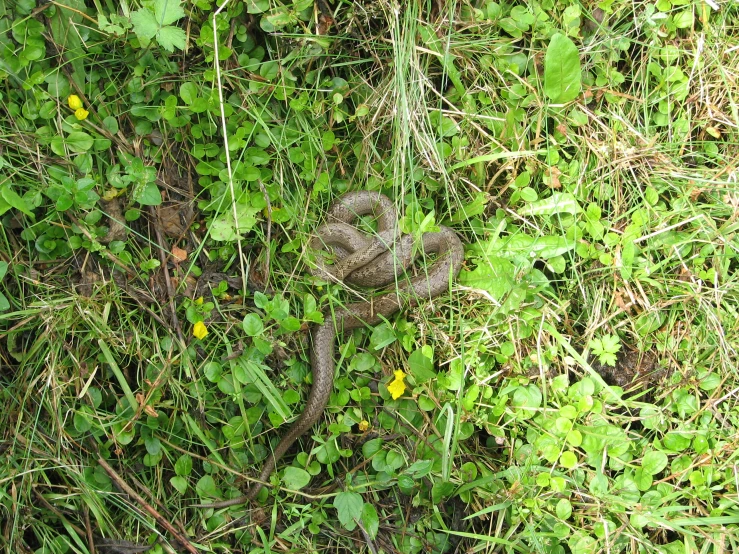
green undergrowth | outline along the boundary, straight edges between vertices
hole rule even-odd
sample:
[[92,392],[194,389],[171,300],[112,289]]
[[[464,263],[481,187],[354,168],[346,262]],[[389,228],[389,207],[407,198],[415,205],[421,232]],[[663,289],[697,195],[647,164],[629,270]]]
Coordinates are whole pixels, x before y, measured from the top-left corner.
[[[362,552],[713,553],[737,551],[737,280],[739,12],[734,4],[688,0],[568,2],[231,0],[216,17],[212,0],[70,1],[38,4],[24,0],[0,4],[0,393],[5,408],[0,413],[0,542],[6,552],[64,554],[150,546],[152,553],[192,550],[206,552]],[[403,232],[417,235],[450,225],[465,242],[465,265],[449,292],[378,325],[341,335],[336,352],[338,371],[325,417],[285,456],[254,504],[221,508],[193,507],[240,496],[305,402],[311,380],[308,330],[340,305],[373,296],[310,276],[308,242],[334,200],[349,190],[380,190],[394,200]],[[388,389],[397,370],[404,372],[404,394],[395,399]]]

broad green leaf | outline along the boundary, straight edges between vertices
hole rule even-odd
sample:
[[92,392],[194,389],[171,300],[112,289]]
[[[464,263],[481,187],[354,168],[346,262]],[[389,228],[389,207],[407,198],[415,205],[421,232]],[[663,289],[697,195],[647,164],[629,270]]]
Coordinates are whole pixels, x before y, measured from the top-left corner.
[[693,8],[689,8],[689,9],[681,11],[673,15],[673,22],[676,28],[680,29],[684,29],[691,28],[694,23],[694,19]]
[[157,23],[161,26],[165,26],[170,25],[186,15],[181,6],[181,0],[154,0],[154,9]]
[[79,153],[85,152],[92,148],[94,141],[90,135],[81,131],[75,131],[68,135],[65,142],[67,146],[72,152]]
[[488,291],[494,299],[499,301],[503,299],[508,292],[511,291],[515,284],[514,276],[516,271],[515,266],[508,260],[504,258],[490,255],[478,264],[478,267],[473,270],[464,270],[460,273],[459,282],[467,286]]
[[0,311],[5,311],[9,309],[10,308],[10,304],[8,299],[7,298],[4,294],[0,292]]
[[181,476],[174,476],[170,478],[170,483],[180,494],[184,494],[187,490],[188,483],[186,478]]
[[247,8],[247,13],[252,14],[259,14],[264,12],[268,10],[270,5],[269,0],[245,0]]
[[368,503],[364,503],[361,514],[361,520],[365,530],[371,539],[375,539],[379,528],[379,518],[376,510],[373,504]]
[[147,206],[156,206],[162,203],[161,193],[155,183],[146,183],[137,194],[135,200],[141,204]]
[[408,366],[411,374],[415,378],[416,383],[420,384],[428,381],[432,379],[436,376],[433,361],[423,353],[422,349],[417,349],[409,355]]
[[184,30],[174,26],[167,26],[160,29],[157,33],[156,37],[159,45],[169,52],[173,52],[175,48],[183,50],[186,44],[186,34]]
[[205,476],[201,477],[196,485],[196,491],[201,499],[208,499],[217,498],[218,492],[215,482],[212,476],[208,475],[203,475]]
[[193,463],[191,455],[186,454],[182,454],[178,459],[175,464],[175,471],[176,475],[181,476],[188,476],[191,472],[193,467]]
[[243,328],[247,335],[253,337],[261,334],[264,328],[261,318],[256,313],[250,313],[245,316],[243,320]]
[[66,61],[73,67],[72,78],[80,89],[85,89],[85,75],[84,62],[87,58],[83,49],[79,32],[75,27],[83,22],[83,15],[87,10],[84,0],[64,0],[65,9],[56,9],[50,19],[51,34],[55,43],[64,48]]
[[656,475],[666,468],[668,463],[668,457],[664,452],[658,451],[651,451],[644,455],[642,462],[642,469],[650,475]]
[[289,466],[285,470],[283,478],[283,481],[286,487],[293,490],[299,490],[304,487],[310,482],[311,476],[308,472],[300,468]]
[[4,278],[7,273],[7,271],[9,266],[8,262],[0,261],[0,281]]
[[11,207],[16,209],[35,220],[35,216],[27,202],[12,189],[10,184],[7,184],[0,189],[0,195],[5,202]]
[[192,82],[189,81],[182,84],[180,88],[179,94],[182,99],[187,105],[191,105],[195,100],[198,96],[198,89],[196,85]]
[[576,214],[581,212],[582,210],[576,198],[570,193],[555,192],[548,197],[528,204],[519,210],[519,214],[524,216],[539,215],[553,215],[559,213],[565,213]]
[[578,49],[571,39],[564,35],[558,33],[553,36],[547,49],[545,58],[544,79],[544,92],[554,103],[566,103],[576,98],[580,92],[581,86],[581,69]]
[[144,7],[131,13],[130,17],[134,27],[134,31],[139,38],[143,38],[150,41],[156,34],[159,28],[159,25],[153,13]]
[[355,522],[362,516],[363,501],[362,496],[354,492],[341,492],[336,497],[334,501],[334,506],[336,509],[339,520],[344,527],[350,530],[354,528],[356,524]]

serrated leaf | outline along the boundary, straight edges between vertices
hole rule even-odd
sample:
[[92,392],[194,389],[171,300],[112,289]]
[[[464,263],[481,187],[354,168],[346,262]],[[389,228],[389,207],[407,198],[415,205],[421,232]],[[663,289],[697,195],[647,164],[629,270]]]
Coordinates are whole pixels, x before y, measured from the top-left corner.
[[183,50],[186,44],[186,34],[184,30],[173,26],[167,26],[160,29],[157,33],[156,37],[159,44],[166,50],[170,52],[173,52],[175,48]]
[[358,493],[352,492],[341,492],[336,497],[334,501],[334,506],[336,509],[339,520],[344,527],[348,529],[353,529],[356,521],[361,517],[363,505],[362,497]]
[[186,15],[183,9],[182,9],[180,0],[155,0],[154,4],[154,8],[156,19],[159,25],[164,26],[170,25]]
[[553,36],[547,49],[545,59],[544,82],[544,92],[554,103],[566,103],[576,98],[580,92],[581,86],[581,69],[578,49],[572,40],[562,34],[558,33]]
[[147,40],[151,40],[156,34],[159,28],[157,21],[153,13],[143,7],[131,13],[130,17],[134,27],[134,31],[139,38],[144,38]]

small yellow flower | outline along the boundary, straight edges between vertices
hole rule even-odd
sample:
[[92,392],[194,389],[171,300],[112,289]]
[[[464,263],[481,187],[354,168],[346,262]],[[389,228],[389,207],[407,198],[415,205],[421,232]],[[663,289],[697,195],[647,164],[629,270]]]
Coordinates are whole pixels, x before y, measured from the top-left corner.
[[87,118],[89,114],[89,112],[83,108],[79,108],[75,110],[74,114],[77,119],[81,121]]
[[403,379],[407,376],[400,370],[396,370],[394,373],[395,378],[387,387],[388,391],[391,395],[393,399],[398,399],[405,393],[406,386]]
[[194,299],[194,303],[197,305],[202,305],[204,301],[204,299],[202,296],[195,300]]
[[369,422],[365,420],[363,420],[359,422],[359,430],[362,432],[364,432],[368,430],[370,426]]
[[193,335],[198,339],[203,339],[208,333],[206,326],[202,321],[199,321],[194,324],[193,329]]
[[69,107],[73,110],[77,110],[83,107],[83,104],[80,98],[76,95],[70,95],[68,98],[68,103]]

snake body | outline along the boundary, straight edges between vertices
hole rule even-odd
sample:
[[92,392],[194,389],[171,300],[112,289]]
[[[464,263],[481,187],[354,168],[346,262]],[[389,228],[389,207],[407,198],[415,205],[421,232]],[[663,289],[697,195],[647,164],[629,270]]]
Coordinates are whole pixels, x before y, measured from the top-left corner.
[[[254,484],[245,496],[206,506],[221,507],[241,504],[255,497],[269,477],[280,459],[298,438],[308,430],[322,417],[333,387],[335,366],[334,350],[337,333],[369,325],[375,325],[404,307],[413,307],[448,290],[450,280],[458,274],[463,258],[463,246],[452,229],[440,225],[439,232],[427,232],[422,235],[418,251],[414,252],[414,241],[411,235],[400,235],[395,205],[385,196],[376,192],[361,191],[345,194],[328,210],[326,223],[318,228],[309,246],[315,251],[333,252],[335,259],[333,265],[327,264],[320,256],[312,273],[320,278],[365,287],[380,287],[392,284],[393,290],[368,302],[358,302],[345,305],[326,314],[323,324],[315,326],[312,331],[311,360],[313,383],[304,411],[282,438],[263,466],[258,483]],[[436,261],[412,278],[403,273],[414,261],[419,252],[436,255]],[[370,236],[363,233],[353,225],[361,216],[372,215],[377,222],[377,231]]]

